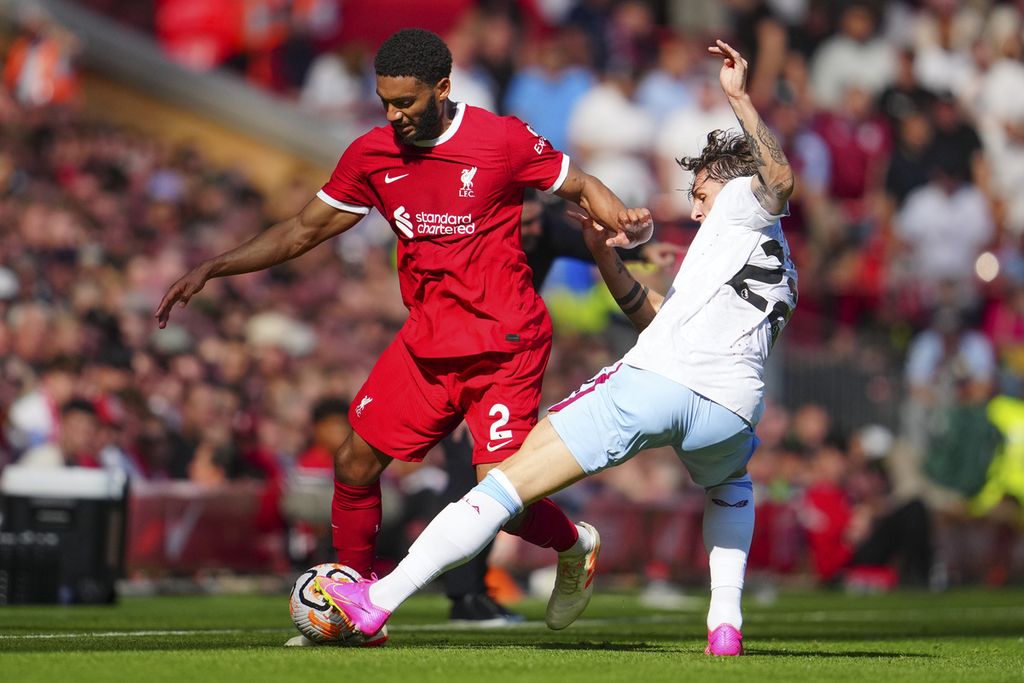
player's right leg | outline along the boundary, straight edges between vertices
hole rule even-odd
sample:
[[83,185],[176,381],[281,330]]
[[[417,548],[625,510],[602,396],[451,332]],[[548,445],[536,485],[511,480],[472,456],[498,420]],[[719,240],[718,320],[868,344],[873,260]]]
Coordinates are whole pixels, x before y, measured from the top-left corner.
[[374,633],[382,626],[393,611],[410,596],[446,570],[459,565],[480,552],[509,520],[523,511],[524,503],[531,503],[582,478],[586,475],[546,418],[538,424],[526,439],[521,450],[491,472],[460,501],[450,504],[435,517],[410,548],[409,553],[387,577],[375,582],[351,584],[318,579],[316,584],[322,593],[361,633]]

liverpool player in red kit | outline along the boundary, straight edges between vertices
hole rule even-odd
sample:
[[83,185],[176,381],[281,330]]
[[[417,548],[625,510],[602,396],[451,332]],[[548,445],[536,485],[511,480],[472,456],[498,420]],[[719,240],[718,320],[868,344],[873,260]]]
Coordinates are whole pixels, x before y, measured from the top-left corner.
[[[163,328],[175,303],[186,304],[209,279],[263,269],[295,257],[354,226],[373,207],[389,221],[398,238],[398,275],[409,317],[352,402],[350,416],[353,432],[336,456],[332,524],[338,560],[364,574],[370,573],[381,512],[379,476],[393,458],[417,461],[465,418],[476,443],[473,460],[479,478],[518,449],[537,420],[542,377],[550,351],[552,324],[535,289],[521,244],[519,225],[524,188],[535,187],[578,203],[599,223],[610,227],[608,244],[628,247],[648,239],[654,227],[647,209],[629,209],[597,179],[582,172],[524,122],[449,100],[451,55],[441,38],[425,30],[407,29],[390,36],[375,57],[377,88],[389,125],[373,129],[349,144],[328,182],[298,215],[275,225],[236,248],[198,265],[169,288],[155,315]],[[549,499],[541,499],[505,528],[534,544],[559,551],[558,579],[552,602],[578,603],[583,589],[580,567],[592,566],[600,541],[590,525],[574,525]],[[552,613],[564,614],[564,603]]]

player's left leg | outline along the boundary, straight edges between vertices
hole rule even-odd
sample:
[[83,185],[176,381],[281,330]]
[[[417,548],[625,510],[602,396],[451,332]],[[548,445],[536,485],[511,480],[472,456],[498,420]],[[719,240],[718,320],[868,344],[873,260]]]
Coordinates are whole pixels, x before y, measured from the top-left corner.
[[709,558],[711,584],[711,602],[707,618],[708,645],[704,653],[716,655],[742,655],[742,623],[741,600],[747,560],[753,531],[755,510],[752,484],[745,468],[757,444],[752,428],[734,413],[707,398],[695,394],[688,409],[686,434],[676,450],[695,482],[705,486],[705,502],[703,522],[703,538]]
[[720,484],[706,489],[703,528],[704,543],[709,556],[711,601],[707,617],[708,643],[705,653],[715,655],[742,655],[742,623],[741,600],[747,560],[754,526],[755,510],[751,481],[744,468]]

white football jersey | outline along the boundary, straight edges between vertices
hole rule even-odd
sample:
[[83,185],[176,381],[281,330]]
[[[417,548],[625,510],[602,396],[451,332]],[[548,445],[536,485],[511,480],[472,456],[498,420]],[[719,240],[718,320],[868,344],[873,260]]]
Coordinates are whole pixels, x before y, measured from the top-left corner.
[[763,208],[752,193],[750,176],[731,180],[722,189],[692,243],[659,312],[623,359],[626,364],[661,374],[726,407],[752,424],[757,424],[763,410],[763,370],[769,353],[797,303],[797,275],[779,219],[789,212],[773,215]]

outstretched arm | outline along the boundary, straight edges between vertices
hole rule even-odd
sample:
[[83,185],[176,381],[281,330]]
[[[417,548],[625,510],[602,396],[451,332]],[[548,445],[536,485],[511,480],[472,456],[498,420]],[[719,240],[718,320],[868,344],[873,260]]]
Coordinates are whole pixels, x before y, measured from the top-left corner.
[[720,80],[722,87],[747,139],[751,153],[757,165],[758,173],[752,182],[752,190],[762,207],[774,214],[781,212],[794,189],[794,176],[790,165],[777,139],[758,114],[746,90],[747,62],[737,51],[723,41],[716,39],[716,45],[708,48],[709,53],[723,57],[723,64],[720,71]]
[[354,226],[363,215],[338,210],[328,205],[318,198],[313,198],[299,214],[274,225],[234,249],[202,262],[174,283],[165,294],[156,311],[156,316],[160,329],[165,327],[174,304],[186,305],[191,298],[202,289],[209,279],[261,270],[297,257],[324,241]]
[[656,292],[651,292],[648,287],[638,282],[626,267],[616,250],[607,244],[602,231],[591,217],[575,212],[568,214],[580,223],[587,245],[610,292],[624,313],[639,331],[645,329],[654,318],[664,300],[663,296]]
[[616,234],[607,238],[607,245],[617,247],[630,248],[646,242],[653,236],[654,223],[648,208],[627,208],[619,198],[597,178],[582,171],[571,163],[567,177],[555,194],[578,204],[590,215],[594,217],[597,231],[603,230],[603,226],[609,226]]

